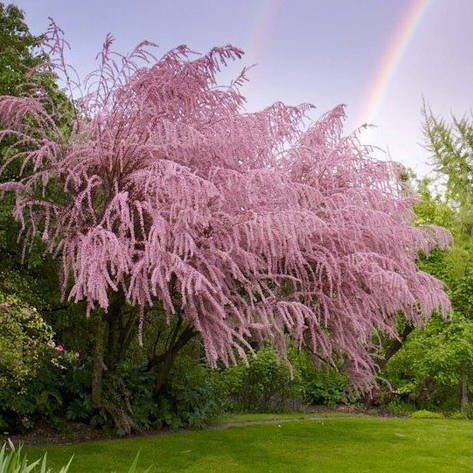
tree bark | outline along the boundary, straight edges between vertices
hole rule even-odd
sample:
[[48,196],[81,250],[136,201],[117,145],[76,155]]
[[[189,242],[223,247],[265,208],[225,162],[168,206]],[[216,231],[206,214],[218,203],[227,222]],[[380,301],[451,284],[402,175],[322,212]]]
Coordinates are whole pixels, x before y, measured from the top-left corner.
[[378,363],[380,370],[384,368],[389,360],[402,348],[403,344],[407,338],[410,333],[414,330],[414,325],[407,323],[404,329],[397,339],[392,339],[386,350],[384,357]]
[[98,313],[96,324],[96,335],[92,377],[91,396],[92,406],[95,408],[100,408],[102,404],[103,378],[104,364],[105,341],[106,329],[106,323],[103,319],[103,315]]
[[152,370],[156,367],[157,374],[155,383],[154,394],[157,396],[162,389],[167,379],[176,357],[179,351],[193,338],[197,335],[197,333],[192,326],[186,326],[179,335],[179,331],[183,322],[182,318],[179,317],[175,327],[171,333],[165,346],[164,352],[159,355],[154,354],[153,358],[148,362],[148,369]]
[[[137,318],[134,313],[125,314],[126,303],[123,294],[117,293],[112,295],[108,312],[105,314],[97,312],[95,348],[93,364],[91,398],[93,407],[98,408],[103,407],[103,387],[106,380],[105,369],[108,375],[112,375],[117,372],[132,339],[133,328],[135,327]],[[124,325],[123,320],[128,314],[128,319]]]
[[[385,367],[388,362],[402,347],[405,341],[409,335],[414,329],[414,325],[407,323],[404,329],[400,334],[398,338],[392,339],[390,340],[383,357],[379,359],[378,366],[380,371]],[[378,393],[375,391],[371,391],[362,396],[362,401],[366,408],[373,408],[379,399],[377,399]]]
[[124,304],[111,306],[107,318],[107,328],[105,354],[105,363],[110,373],[116,373],[124,359],[133,338],[136,333],[138,317],[134,312],[130,312]]

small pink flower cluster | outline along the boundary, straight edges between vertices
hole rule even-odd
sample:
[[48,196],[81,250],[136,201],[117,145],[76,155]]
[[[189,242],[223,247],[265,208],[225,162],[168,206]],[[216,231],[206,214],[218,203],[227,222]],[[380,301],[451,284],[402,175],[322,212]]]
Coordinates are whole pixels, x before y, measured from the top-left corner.
[[0,310],[3,309],[10,307],[12,304],[11,302],[7,301],[8,302],[0,303]]
[[[54,341],[50,340],[47,344],[49,347],[54,348],[59,352],[65,352],[64,347],[62,344],[56,345]],[[74,352],[74,357],[79,358],[80,354],[78,351]]]

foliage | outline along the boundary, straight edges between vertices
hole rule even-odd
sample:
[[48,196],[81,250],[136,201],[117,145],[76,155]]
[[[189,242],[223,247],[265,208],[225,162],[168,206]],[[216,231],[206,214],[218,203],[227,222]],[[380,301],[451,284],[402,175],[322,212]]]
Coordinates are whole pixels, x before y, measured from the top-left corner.
[[[28,304],[25,300],[38,301],[40,306],[44,301],[31,295],[29,287],[25,286],[26,279],[19,276],[13,271],[2,271],[0,276],[0,420],[2,429],[14,432],[32,427],[37,420],[53,421],[59,416],[63,416],[72,408],[69,403],[77,403],[83,393],[90,390],[90,373],[88,377],[88,383],[78,392],[72,388],[77,379],[76,372],[82,370],[84,366],[78,352],[68,350],[60,343],[55,343],[53,330],[40,314],[36,307]],[[81,404],[81,413],[85,407]]]
[[463,417],[468,414],[469,381],[473,373],[472,340],[473,321],[471,316],[473,307],[473,203],[471,199],[471,184],[473,177],[471,170],[472,152],[473,122],[467,118],[458,119],[453,117],[451,123],[434,116],[431,110],[424,108],[424,128],[428,150],[430,151],[436,175],[436,179],[422,179],[417,186],[420,198],[415,208],[419,224],[434,224],[447,227],[454,237],[454,244],[447,252],[436,248],[428,255],[421,255],[419,262],[421,269],[445,281],[454,312],[453,318],[445,323],[437,317],[429,323],[426,328],[414,331],[404,344],[402,350],[391,360],[384,374],[393,384],[395,394],[419,407],[450,412],[458,410],[461,392]]
[[426,139],[427,149],[431,152],[434,166],[438,175],[442,176],[446,191],[447,199],[456,203],[463,212],[463,216],[466,224],[471,227],[473,223],[473,214],[467,209],[471,209],[473,192],[472,170],[473,148],[473,121],[471,117],[458,118],[453,115],[450,123],[443,119],[435,116],[430,109],[424,106],[424,132]]
[[54,343],[52,339],[53,334],[51,329],[44,321],[35,308],[22,303],[18,298],[10,295],[6,297],[5,293],[0,291],[0,421],[4,424],[3,428],[10,424],[10,415],[20,419],[23,424],[28,424],[28,418],[23,416],[31,411],[26,395],[31,386],[31,382],[37,377],[42,364],[52,364],[57,362],[55,350],[50,346]]
[[443,385],[457,385],[461,379],[461,368],[465,363],[471,365],[473,361],[473,322],[456,313],[452,320],[446,322],[437,318],[431,320],[423,330],[419,330],[410,337],[404,353],[399,354],[399,358],[406,357],[403,364],[410,365],[412,370],[422,378],[428,377]]
[[6,298],[0,292],[0,385],[2,390],[12,381],[19,386],[27,382],[37,369],[41,358],[49,348],[47,344],[52,342],[52,331],[37,313],[36,309],[23,305],[19,300],[12,297]]
[[181,356],[171,370],[169,376],[163,389],[156,398],[154,394],[154,378],[144,367],[136,366],[128,370],[124,377],[127,388],[130,392],[130,401],[133,411],[132,418],[139,430],[159,429],[165,427],[175,429],[184,427],[201,428],[208,424],[218,416],[222,411],[224,401],[221,396],[214,379],[214,373],[201,363],[187,356]]
[[[372,159],[354,137],[342,137],[343,106],[337,107],[306,128],[303,122],[312,105],[287,106],[279,102],[258,113],[245,113],[239,88],[246,78],[245,70],[229,87],[217,87],[216,71],[243,53],[233,46],[214,48],[206,55],[190,60],[191,51],[185,46],[176,47],[151,66],[150,43],[142,43],[126,57],[111,52],[112,38],[106,37],[98,68],[85,88],[73,116],[39,94],[0,99],[0,120],[7,129],[1,134],[29,147],[27,152],[11,156],[33,171],[2,185],[2,190],[16,193],[14,216],[21,224],[26,241],[39,232],[49,251],[61,260],[63,291],[73,301],[85,300],[89,309],[110,310],[111,295],[119,291],[127,304],[138,309],[142,327],[144,313],[158,300],[168,315],[176,312],[202,336],[208,363],[235,361],[235,354],[246,357],[245,348],[252,351],[249,340],[271,340],[283,357],[286,353],[286,333],[327,360],[342,359],[358,385],[368,382],[375,368],[371,357],[374,329],[396,335],[396,315],[402,310],[412,322],[422,322],[436,309],[446,310],[448,302],[439,282],[415,266],[417,251],[448,244],[449,236],[436,227],[413,227],[412,196],[406,192],[398,166]],[[75,85],[63,56],[65,43],[58,28],[52,23],[43,46],[58,60],[48,65],[63,75],[71,91]],[[41,196],[52,185],[57,191],[47,199]],[[71,127],[60,127],[65,112]]]
[[292,374],[288,365],[273,349],[268,347],[259,351],[255,357],[250,359],[247,367],[242,361],[239,365],[224,370],[220,375],[224,378],[226,397],[233,401],[233,410],[257,411],[261,412],[271,410],[271,411],[298,407],[304,396],[303,386],[299,371],[293,370]]
[[460,402],[460,392],[459,387],[466,373],[469,378],[472,374],[473,360],[473,322],[459,314],[455,313],[451,321],[446,321],[436,318],[429,322],[424,329],[413,332],[404,344],[403,348],[389,361],[384,374],[393,385],[395,395],[416,405],[435,410],[453,411],[458,410]]
[[316,365],[305,349],[300,351],[295,347],[290,347],[288,353],[290,365],[273,349],[268,346],[257,352],[256,357],[248,359],[248,366],[243,361],[233,367],[217,371],[214,375],[214,382],[225,401],[224,407],[226,411],[254,411],[261,412],[289,410],[298,410],[304,408],[308,405],[326,405],[333,406],[350,402],[355,402],[356,396],[354,392],[350,394],[350,383],[348,377],[334,368],[323,364]]
[[1,1],[0,9],[0,95],[16,95],[19,86],[24,85],[27,73],[35,66],[36,66],[45,58],[32,54],[32,49],[37,46],[40,38],[32,35],[24,21],[24,14],[18,7],[12,4],[6,5]]
[[358,396],[352,391],[350,383],[346,376],[335,369],[326,366],[322,366],[318,369],[314,369],[311,377],[304,376],[304,388],[305,394],[304,399],[308,404],[317,405],[326,405],[330,407],[340,404],[354,403],[358,400]]
[[412,403],[404,401],[399,397],[394,397],[391,401],[387,402],[385,406],[389,413],[396,415],[406,415],[411,413],[415,411],[415,408]]
[[322,362],[311,354],[308,350],[304,349],[300,350],[296,347],[291,347],[289,354],[289,359],[295,371],[298,372],[301,384],[301,389],[305,403],[312,405],[321,405],[334,406],[338,404],[356,403],[360,395],[353,389],[353,385],[347,374],[343,370],[343,364],[339,361],[334,365],[330,365]]

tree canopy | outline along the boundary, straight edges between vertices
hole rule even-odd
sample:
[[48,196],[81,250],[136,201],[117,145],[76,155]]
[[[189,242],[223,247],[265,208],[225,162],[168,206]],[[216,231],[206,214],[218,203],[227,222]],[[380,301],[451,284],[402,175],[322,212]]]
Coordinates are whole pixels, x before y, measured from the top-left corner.
[[16,95],[18,86],[24,85],[25,77],[31,68],[40,63],[44,58],[39,55],[35,55],[32,50],[38,43],[40,38],[31,34],[24,20],[24,13],[16,6],[11,4],[7,5],[0,3],[0,93],[5,94]]

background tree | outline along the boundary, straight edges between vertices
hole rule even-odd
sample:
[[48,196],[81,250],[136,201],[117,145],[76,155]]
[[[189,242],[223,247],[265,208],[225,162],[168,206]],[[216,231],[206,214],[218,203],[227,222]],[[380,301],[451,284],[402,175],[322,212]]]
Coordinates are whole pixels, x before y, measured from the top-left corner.
[[[420,197],[416,210],[418,224],[434,224],[449,228],[454,238],[454,245],[446,251],[436,249],[419,260],[421,268],[445,282],[455,315],[452,320],[444,322],[436,319],[424,329],[415,330],[388,367],[385,375],[395,383],[397,391],[414,401],[451,409],[461,405],[462,414],[466,415],[470,380],[472,375],[473,367],[471,356],[472,349],[473,273],[472,259],[473,229],[472,174],[473,154],[473,125],[467,118],[459,119],[453,117],[450,123],[435,116],[426,106],[424,112],[424,128],[427,148],[430,152],[435,174],[434,179],[424,179],[417,182],[417,191]],[[398,341],[398,350],[402,347]]]
[[[71,305],[61,302],[57,281],[57,263],[51,258],[44,255],[44,245],[39,237],[34,238],[29,252],[22,258],[22,245],[18,244],[19,224],[12,219],[12,213],[14,202],[13,195],[7,195],[0,201],[0,266],[3,272],[12,282],[11,294],[15,296],[15,283],[21,293],[21,285],[28,285],[35,290],[20,294],[26,303],[36,306],[42,316],[55,325],[55,330],[64,343],[64,336],[69,346],[76,344],[76,349],[81,349],[78,334],[86,332],[83,321],[79,324],[75,323],[75,312]],[[0,95],[23,96],[41,90],[47,100],[56,107],[63,107],[63,112],[58,126],[67,127],[68,120],[67,111],[72,112],[71,104],[64,93],[57,87],[55,74],[47,68],[48,58],[40,44],[42,37],[31,34],[24,20],[24,12],[14,5],[7,5],[0,1]],[[11,137],[3,136],[0,142],[0,168],[4,167],[9,158],[16,153],[26,150],[25,144],[17,143]],[[0,182],[5,182],[15,178],[20,171],[20,163],[12,164],[5,168],[0,178]],[[64,327],[74,326],[74,337],[68,337]],[[32,170],[27,167],[22,171],[27,176]],[[51,185],[47,192],[57,192]]]
[[17,95],[19,90],[25,83],[28,72],[43,61],[44,57],[38,54],[39,50],[34,51],[38,46],[40,37],[31,34],[24,20],[24,14],[18,7],[12,4],[6,5],[2,2],[0,5],[0,91],[1,95]]
[[18,161],[33,172],[1,185],[2,191],[15,193],[15,215],[27,243],[39,232],[49,252],[60,260],[63,293],[74,302],[84,301],[96,321],[96,345],[93,380],[93,402],[115,414],[116,409],[103,398],[104,378],[113,383],[135,330],[142,339],[144,326],[155,317],[174,321],[163,354],[153,354],[147,366],[155,375],[158,392],[178,350],[197,333],[202,338],[208,363],[214,367],[219,359],[227,364],[254,351],[250,341],[270,340],[284,357],[288,336],[326,361],[342,360],[358,386],[369,384],[376,366],[371,356],[375,333],[397,334],[396,317],[401,310],[412,323],[422,323],[437,309],[444,311],[449,307],[440,282],[415,266],[419,249],[427,253],[433,245],[447,246],[450,235],[435,226],[413,227],[413,197],[406,192],[398,165],[373,160],[354,137],[342,137],[343,106],[338,107],[307,127],[303,124],[311,105],[287,106],[279,102],[258,113],[245,113],[240,87],[246,78],[245,71],[228,87],[219,86],[215,77],[221,66],[243,54],[232,45],[215,49],[190,61],[191,51],[182,45],[153,63],[149,42],[142,43],[125,57],[111,51],[112,37],[106,37],[99,66],[81,91],[63,57],[65,43],[59,29],[52,23],[44,44],[49,56],[57,55],[57,61],[47,65],[63,76],[70,93],[80,94],[70,127],[58,127],[65,110],[40,93],[0,99],[1,136],[12,138],[29,150],[12,155],[11,163]]

